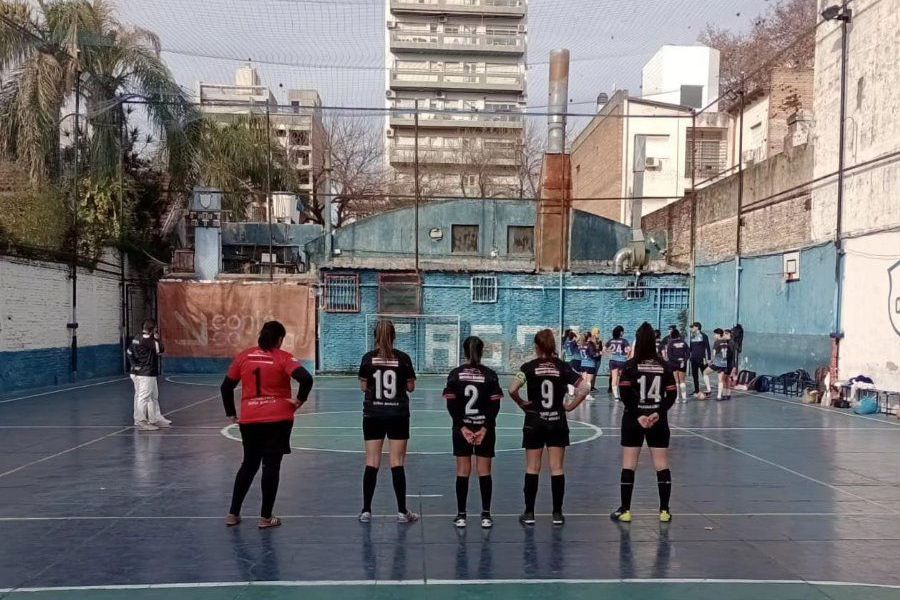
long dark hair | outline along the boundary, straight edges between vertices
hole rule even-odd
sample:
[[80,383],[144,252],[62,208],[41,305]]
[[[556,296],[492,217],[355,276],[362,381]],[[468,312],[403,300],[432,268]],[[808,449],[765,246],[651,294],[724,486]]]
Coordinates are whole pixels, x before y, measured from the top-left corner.
[[476,336],[470,336],[464,341],[463,346],[465,356],[468,361],[469,365],[475,366],[480,364],[482,359],[484,344],[480,338]]
[[656,342],[655,331],[652,325],[647,322],[645,322],[637,329],[633,356],[636,361],[641,362],[651,360],[659,360],[656,348]]
[[678,328],[674,327],[671,329],[670,338],[673,339],[679,339],[681,338],[681,334]]
[[389,320],[383,319],[377,322],[374,332],[376,356],[386,359],[390,359],[394,358],[393,348],[396,336],[394,324]]
[[534,343],[539,353],[540,353],[547,357],[552,357],[557,355],[554,333],[549,329],[543,329],[534,336]]
[[624,333],[624,328],[620,325],[614,328],[612,332],[613,339],[619,339],[621,338],[623,333]]
[[276,349],[286,335],[286,329],[279,321],[269,321],[264,324],[259,333],[258,340],[258,347],[264,351],[270,351]]

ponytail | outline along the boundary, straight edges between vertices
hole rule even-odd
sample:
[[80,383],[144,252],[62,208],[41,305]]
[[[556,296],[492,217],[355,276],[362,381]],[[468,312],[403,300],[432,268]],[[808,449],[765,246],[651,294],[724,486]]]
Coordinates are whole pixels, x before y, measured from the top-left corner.
[[394,354],[393,349],[396,335],[394,325],[390,320],[382,319],[377,322],[374,333],[375,341],[375,346],[376,356],[385,359],[390,359],[394,358]]
[[538,352],[547,357],[553,357],[557,355],[555,339],[553,332],[549,329],[544,329],[537,333],[534,338],[534,343]]
[[478,336],[470,336],[464,341],[463,346],[465,356],[470,366],[475,366],[480,364],[483,356],[484,343]]
[[286,335],[286,329],[279,321],[270,321],[265,323],[259,333],[258,340],[258,347],[264,351],[270,351],[278,348],[281,342]]

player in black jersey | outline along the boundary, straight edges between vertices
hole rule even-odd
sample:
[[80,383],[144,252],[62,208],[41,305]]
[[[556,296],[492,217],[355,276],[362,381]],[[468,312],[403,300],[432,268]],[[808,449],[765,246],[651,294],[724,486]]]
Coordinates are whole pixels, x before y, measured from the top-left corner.
[[491,516],[492,477],[491,472],[492,460],[495,455],[496,431],[496,420],[503,394],[496,372],[480,364],[484,346],[482,339],[473,336],[466,339],[463,346],[467,362],[449,374],[444,392],[448,410],[453,420],[452,440],[457,469],[456,488],[458,511],[454,524],[459,528],[466,527],[466,507],[473,454],[476,463],[482,502],[481,522],[482,528],[489,529],[494,525]]
[[359,516],[360,522],[370,522],[372,517],[371,503],[375,490],[385,436],[389,441],[392,479],[398,507],[398,523],[416,522],[420,516],[406,508],[406,488],[405,463],[409,433],[409,394],[415,390],[416,375],[409,356],[394,348],[395,328],[390,320],[380,320],[375,327],[375,349],[363,356],[358,374],[360,387],[364,394],[363,429],[366,454],[366,465],[363,478],[363,508]]
[[[566,414],[581,404],[589,394],[589,383],[557,356],[555,340],[551,330],[545,329],[535,334],[534,343],[537,358],[523,365],[509,389],[510,397],[525,411],[525,421],[523,431],[523,446],[526,450],[526,470],[524,487],[525,509],[519,520],[524,525],[534,525],[534,510],[544,447],[548,448],[553,504],[553,525],[562,525],[565,521],[562,510],[565,487],[564,463],[565,449],[569,444],[569,431]],[[574,386],[574,394],[570,403],[565,402],[568,385]],[[523,386],[527,386],[527,400],[522,399],[519,392]]]
[[643,444],[647,442],[656,469],[660,501],[660,522],[667,522],[671,520],[669,501],[671,490],[671,476],[668,459],[670,432],[666,413],[673,405],[677,396],[677,387],[671,370],[656,353],[654,329],[646,321],[637,331],[634,355],[625,365],[619,383],[621,398],[626,410],[622,416],[621,441],[623,448],[623,466],[621,474],[621,506],[610,515],[614,521],[629,523],[632,519],[630,508],[636,469]]
[[723,330],[718,328],[714,330],[715,338],[713,347],[712,360],[709,368],[718,374],[717,401],[731,400],[730,387],[730,379],[732,370],[734,366],[734,346],[730,339],[730,330]]
[[691,357],[691,350],[687,340],[682,337],[680,331],[676,328],[672,328],[666,345],[664,351],[664,356],[669,366],[672,370],[678,387],[678,400],[681,402],[687,402],[687,394],[686,373]]

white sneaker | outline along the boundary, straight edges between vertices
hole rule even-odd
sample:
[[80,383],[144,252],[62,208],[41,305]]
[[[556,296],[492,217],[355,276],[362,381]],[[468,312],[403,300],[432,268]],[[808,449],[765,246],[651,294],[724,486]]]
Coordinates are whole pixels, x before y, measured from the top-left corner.
[[155,431],[159,430],[159,427],[153,424],[149,423],[145,421],[142,421],[135,424],[136,429],[143,431]]
[[406,513],[398,513],[397,522],[400,523],[413,523],[419,520],[420,516],[416,513],[411,511],[407,511]]
[[586,400],[590,402],[594,402],[595,401],[595,397],[593,395],[589,394],[586,398]]
[[461,529],[467,527],[467,520],[465,514],[460,513],[455,517],[454,522],[454,526]]
[[371,512],[366,511],[362,511],[359,516],[358,519],[360,523],[370,523],[372,519],[372,515]]
[[153,425],[157,426],[159,428],[170,428],[172,422],[169,420],[161,417],[161,418],[153,423]]

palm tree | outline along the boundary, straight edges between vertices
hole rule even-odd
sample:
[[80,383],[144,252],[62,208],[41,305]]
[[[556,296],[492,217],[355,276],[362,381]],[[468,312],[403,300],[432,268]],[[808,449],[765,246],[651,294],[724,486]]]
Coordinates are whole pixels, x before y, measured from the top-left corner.
[[51,174],[58,148],[61,114],[78,90],[84,101],[88,127],[82,130],[87,136],[87,165],[92,175],[102,178],[113,177],[124,149],[123,134],[127,119],[124,103],[140,98],[151,128],[157,136],[165,140],[166,157],[171,174],[177,178],[185,174],[191,158],[185,130],[195,118],[186,94],[176,83],[160,57],[160,42],[154,33],[139,28],[127,29],[115,19],[111,6],[106,0],[0,0],[0,73],[7,73],[0,82],[0,149],[27,167],[33,180],[42,181]]

